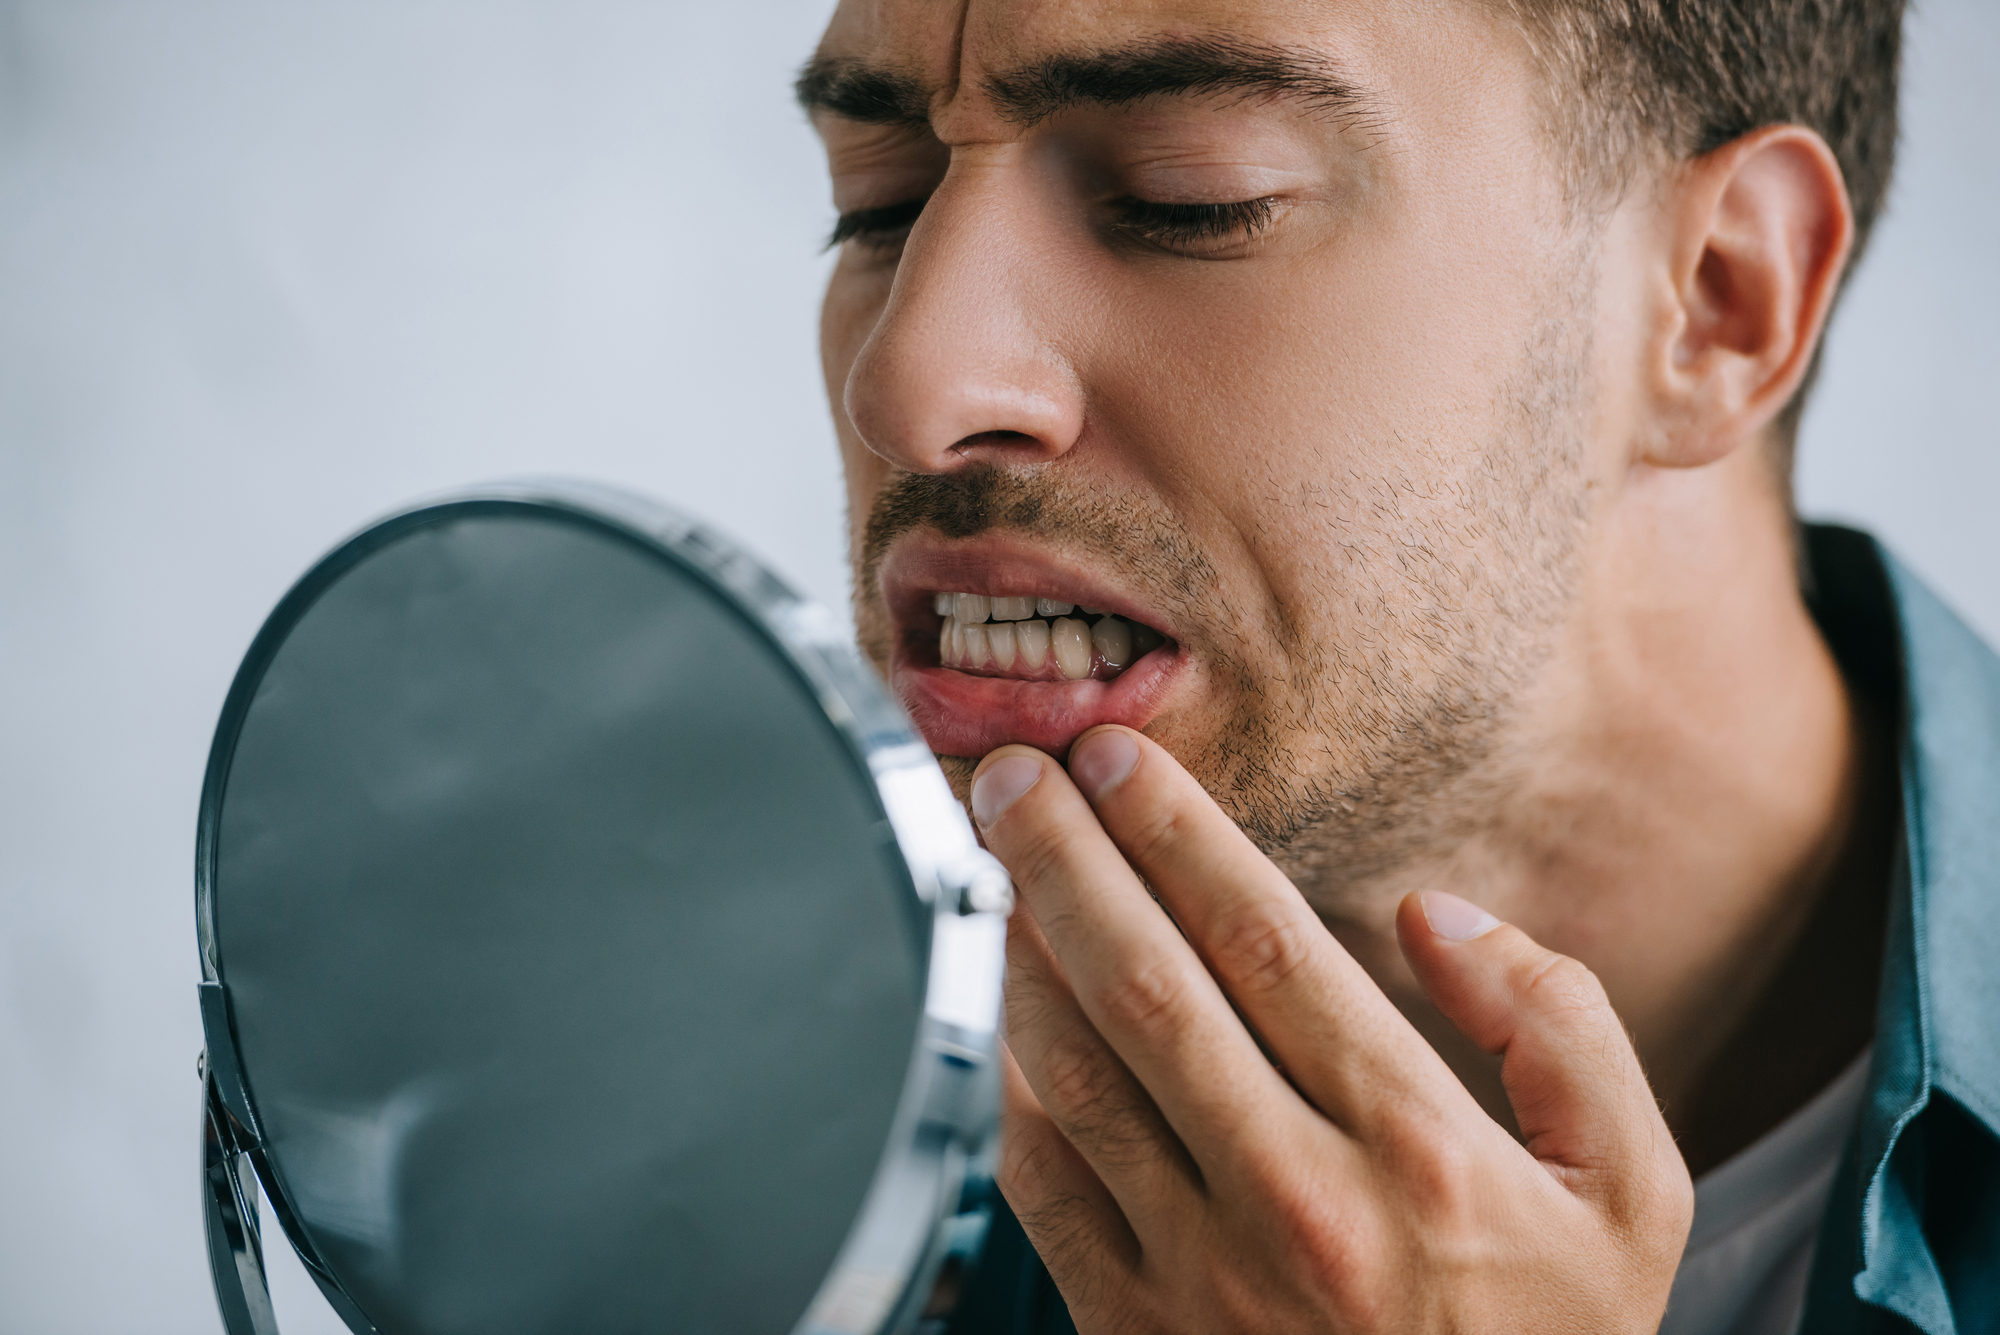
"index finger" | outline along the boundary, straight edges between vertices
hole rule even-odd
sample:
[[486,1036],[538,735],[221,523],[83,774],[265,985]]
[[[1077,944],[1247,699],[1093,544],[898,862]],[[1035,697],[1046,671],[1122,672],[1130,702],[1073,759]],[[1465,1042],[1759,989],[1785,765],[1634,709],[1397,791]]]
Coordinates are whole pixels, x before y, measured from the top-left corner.
[[1199,1167],[1211,1171],[1238,1158],[1238,1132],[1245,1118],[1279,1103],[1303,1109],[1298,1097],[1270,1067],[1201,962],[1120,853],[1060,766],[1039,751],[1014,745],[989,754],[974,777],[973,808],[989,848],[1011,870],[1021,901],[1040,927],[1086,1017],[1146,1090]]
[[1206,965],[1304,1094],[1335,1123],[1355,1133],[1418,1095],[1447,1107],[1464,1091],[1443,1062],[1331,933],[1296,888],[1169,753],[1136,731],[1108,724],[1083,735],[1070,751],[1070,772],[1105,830],[1159,895]]

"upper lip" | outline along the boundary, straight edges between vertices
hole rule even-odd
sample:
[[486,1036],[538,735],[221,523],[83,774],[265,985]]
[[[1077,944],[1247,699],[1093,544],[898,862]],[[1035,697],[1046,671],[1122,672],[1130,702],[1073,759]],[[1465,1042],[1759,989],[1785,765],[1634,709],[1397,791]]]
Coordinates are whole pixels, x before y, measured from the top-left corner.
[[889,613],[901,633],[935,635],[937,620],[932,601],[937,592],[969,592],[993,596],[1048,598],[1111,613],[1148,626],[1170,640],[1179,638],[1163,612],[1139,601],[1131,590],[1106,581],[1082,562],[1066,559],[1032,543],[1004,534],[986,534],[973,539],[953,540],[920,530],[899,540],[882,564],[879,579]]

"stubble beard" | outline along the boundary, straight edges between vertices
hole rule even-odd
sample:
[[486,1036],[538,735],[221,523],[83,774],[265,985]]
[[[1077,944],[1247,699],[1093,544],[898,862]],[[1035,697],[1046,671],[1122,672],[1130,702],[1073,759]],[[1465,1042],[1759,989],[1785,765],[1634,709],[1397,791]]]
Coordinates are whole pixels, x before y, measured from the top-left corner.
[[[1215,603],[1216,573],[1198,541],[1156,496],[1087,489],[1062,468],[985,466],[947,475],[896,474],[877,495],[856,545],[856,618],[863,650],[886,671],[891,631],[876,579],[895,538],[922,526],[956,539],[998,529],[1088,557],[1094,567],[1144,593],[1182,627],[1223,717],[1194,720],[1164,716],[1148,729],[1329,918],[1362,915],[1370,884],[1421,861],[1432,864],[1499,822],[1504,802],[1531,763],[1535,745],[1522,730],[1524,698],[1548,668],[1578,595],[1588,500],[1584,459],[1591,345],[1583,313],[1587,263],[1551,303],[1515,370],[1496,396],[1495,426],[1485,440],[1346,452],[1355,459],[1430,459],[1439,470],[1312,479],[1297,501],[1320,510],[1331,572],[1308,601],[1254,627]],[[1274,642],[1278,672],[1238,652],[1253,633]],[[956,791],[965,794],[976,759],[940,757]],[[1317,614],[1339,604],[1349,618],[1330,622]]]

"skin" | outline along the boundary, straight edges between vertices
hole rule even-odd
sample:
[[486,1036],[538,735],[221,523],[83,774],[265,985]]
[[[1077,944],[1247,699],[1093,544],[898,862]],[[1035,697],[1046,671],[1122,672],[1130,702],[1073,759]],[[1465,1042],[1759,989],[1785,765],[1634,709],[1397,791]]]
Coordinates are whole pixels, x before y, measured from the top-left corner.
[[[1657,1325],[1690,1218],[1690,1182],[1811,1097],[1868,1041],[1872,976],[1896,817],[1886,734],[1848,691],[1802,603],[1771,425],[1804,376],[1846,260],[1853,225],[1836,163],[1810,130],[1769,126],[1696,160],[1642,163],[1616,198],[1590,195],[1554,151],[1545,81],[1522,34],[1480,5],[843,0],[819,56],[896,74],[916,89],[921,127],[815,112],[843,215],[923,200],[914,224],[843,243],[824,307],[823,356],[850,491],[861,639],[939,753],[1021,896],[1010,939],[1008,1096],[1000,1183],[1084,1330],[1650,1330]],[[1017,115],[994,83],[1051,56],[1213,34],[1325,56],[1363,95],[1347,103],[1209,91]],[[933,590],[1058,596],[1154,626],[1170,641],[1112,682],[1010,683],[939,668]],[[1135,225],[1127,199],[1186,204],[1271,200],[1261,225],[1194,236]]]

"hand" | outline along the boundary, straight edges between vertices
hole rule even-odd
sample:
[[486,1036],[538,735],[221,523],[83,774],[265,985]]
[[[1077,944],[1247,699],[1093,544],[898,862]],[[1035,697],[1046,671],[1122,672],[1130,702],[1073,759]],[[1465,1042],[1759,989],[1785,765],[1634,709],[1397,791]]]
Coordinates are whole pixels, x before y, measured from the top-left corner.
[[1085,1332],[1467,1331],[1654,1332],[1691,1223],[1691,1184],[1622,1027],[1592,973],[1451,895],[1410,895],[1397,912],[1399,941],[1416,975],[1442,1013],[1482,1047],[1499,1054],[1522,1142],[1497,1125],[1308,907],[1298,892],[1162,748],[1126,728],[1088,732],[1071,750],[1070,774],[1041,752],[1010,745],[986,757],[974,778],[972,805],[988,846],[1014,873],[1022,907],[1010,925],[1002,1188]]

